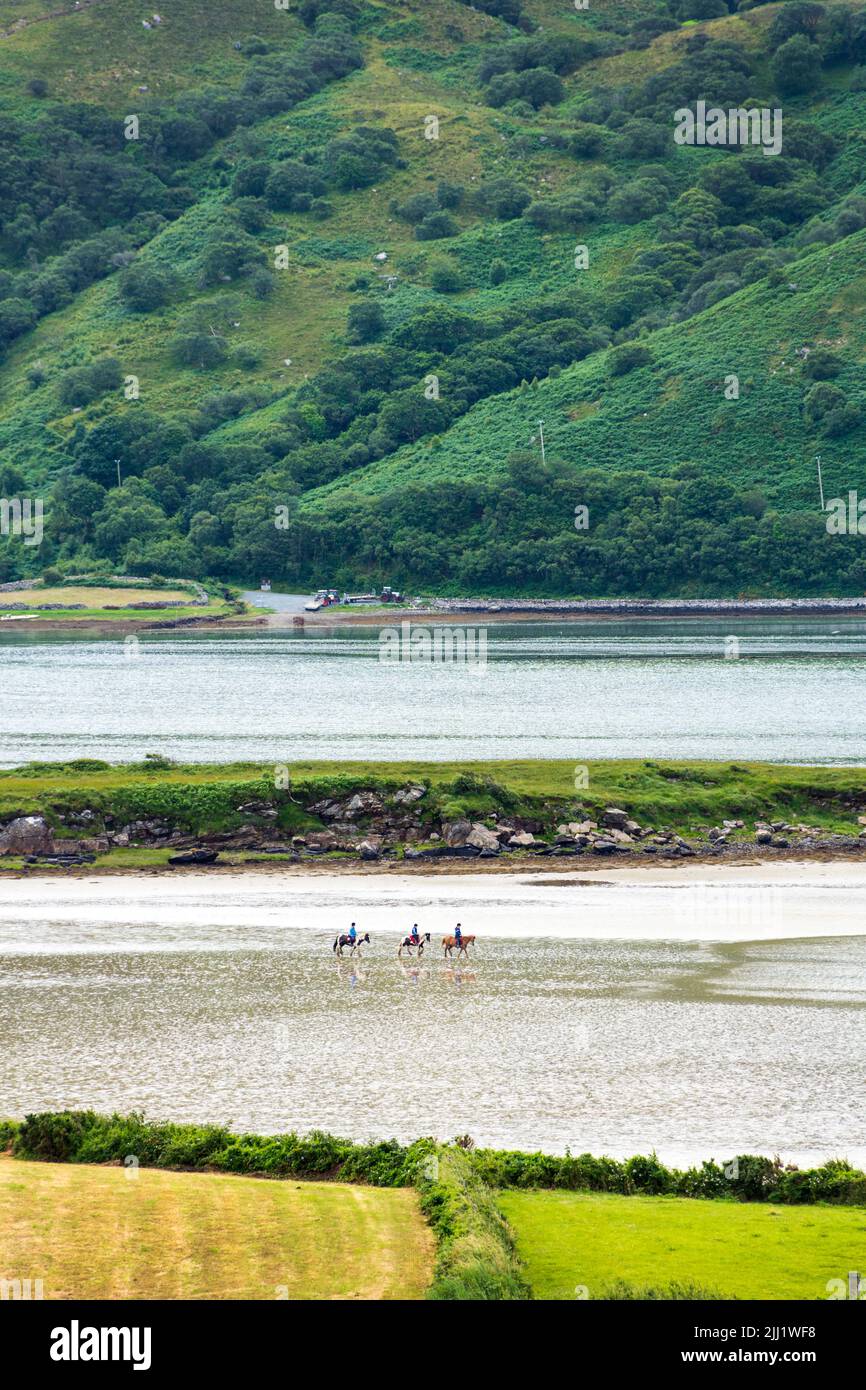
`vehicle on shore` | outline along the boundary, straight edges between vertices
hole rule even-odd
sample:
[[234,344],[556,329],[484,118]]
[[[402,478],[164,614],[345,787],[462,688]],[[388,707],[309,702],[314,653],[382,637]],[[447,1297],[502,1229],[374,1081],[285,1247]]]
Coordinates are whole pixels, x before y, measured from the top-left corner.
[[371,592],[351,595],[343,594],[342,602],[349,605],[382,604],[392,604],[402,602],[404,597],[402,593],[390,587],[384,587],[378,594]]
[[322,608],[331,606],[339,601],[338,591],[334,589],[319,589],[312,599],[305,604],[305,611],[317,611]]

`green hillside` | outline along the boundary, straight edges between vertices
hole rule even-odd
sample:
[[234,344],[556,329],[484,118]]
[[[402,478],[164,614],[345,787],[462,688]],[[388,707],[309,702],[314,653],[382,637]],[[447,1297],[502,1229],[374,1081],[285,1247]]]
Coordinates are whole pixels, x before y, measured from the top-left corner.
[[[266,572],[279,586],[392,582],[426,591],[573,594],[862,593],[866,580],[859,534],[830,535],[819,506],[815,456],[821,454],[827,498],[864,485],[866,230],[866,9],[860,0],[773,4],[725,0],[592,0],[584,11],[554,0],[415,0],[285,0],[291,8],[244,0],[225,8],[174,0],[157,17],[127,0],[87,0],[49,12],[46,0],[6,0],[0,26],[0,497],[44,496],[47,526],[41,547],[11,536],[0,545],[0,582],[54,568],[251,580]],[[676,144],[674,112],[697,102],[783,111],[782,151]]]

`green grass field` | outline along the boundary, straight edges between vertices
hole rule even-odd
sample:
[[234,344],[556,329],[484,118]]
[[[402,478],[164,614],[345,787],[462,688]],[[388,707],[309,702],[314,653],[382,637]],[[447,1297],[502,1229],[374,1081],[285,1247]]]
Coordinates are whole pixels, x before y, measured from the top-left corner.
[[511,1226],[536,1299],[573,1299],[582,1286],[591,1298],[603,1298],[605,1289],[620,1279],[643,1288],[689,1283],[714,1290],[723,1297],[762,1300],[827,1298],[827,1282],[866,1267],[866,1212],[862,1208],[818,1206],[794,1207],[674,1198],[570,1193],[509,1191],[500,1194],[500,1206]]
[[139,1169],[133,1176],[124,1168],[48,1164],[0,1158],[0,1280],[42,1278],[45,1299],[420,1299],[432,1276],[433,1238],[422,1218],[414,1191],[318,1182],[272,1181],[247,1177]]

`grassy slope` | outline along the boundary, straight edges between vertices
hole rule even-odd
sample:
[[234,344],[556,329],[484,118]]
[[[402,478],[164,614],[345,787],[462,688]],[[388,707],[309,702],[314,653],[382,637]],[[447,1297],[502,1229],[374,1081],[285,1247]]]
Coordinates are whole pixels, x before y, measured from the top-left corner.
[[659,1197],[624,1197],[602,1194],[519,1193],[500,1193],[500,1206],[517,1238],[517,1245],[536,1299],[574,1299],[576,1286],[586,1286],[590,1298],[600,1298],[605,1287],[620,1279],[642,1286],[692,1283],[717,1290],[724,1297],[760,1299],[826,1299],[829,1279],[847,1280],[848,1270],[861,1268],[866,1216],[862,1208],[792,1207]]
[[399,1299],[421,1297],[432,1275],[432,1237],[422,1220],[415,1191],[312,1182],[277,1182],[229,1175],[176,1173],[140,1168],[133,1177],[123,1168],[48,1164],[0,1158],[0,1278],[43,1278],[45,1299]]
[[[588,763],[588,788],[574,791],[575,763],[568,761],[520,760],[458,763],[332,762],[293,763],[289,768],[294,796],[303,799],[305,783],[316,782],[309,799],[322,800],[329,786],[362,786],[381,781],[395,787],[417,780],[436,788],[469,771],[491,779],[537,810],[547,799],[559,806],[581,805],[592,811],[614,804],[630,812],[641,824],[667,825],[687,833],[694,824],[719,824],[723,818],[788,819],[855,834],[857,814],[866,809],[866,780],[862,769],[799,767],[757,763],[602,761]],[[0,772],[0,817],[62,807],[111,809],[114,801],[131,806],[138,795],[163,799],[167,811],[179,814],[195,806],[200,829],[226,822],[228,812],[216,793],[228,784],[229,800],[249,800],[251,796],[273,795],[273,768],[254,764],[196,765],[161,771],[119,766],[100,771],[76,770],[75,765],[38,765]],[[447,805],[480,815],[496,808],[496,801],[482,795],[448,795]],[[312,823],[299,806],[286,803],[297,826]]]
[[[325,507],[333,494],[386,493],[411,483],[504,476],[507,453],[525,446],[537,418],[544,418],[547,450],[571,462],[577,474],[586,466],[667,474],[680,463],[698,461],[732,482],[761,485],[779,501],[791,505],[814,501],[814,436],[805,430],[799,408],[803,385],[794,349],[818,339],[844,343],[852,365],[839,382],[857,394],[866,352],[866,280],[866,230],[835,246],[812,252],[790,269],[795,290],[773,291],[763,281],[742,290],[682,324],[651,334],[645,341],[656,361],[613,382],[607,378],[604,354],[596,354],[529,391],[517,390],[480,403],[436,444],[424,441],[367,466],[360,477],[338,482],[307,495],[307,505]],[[823,444],[828,497],[866,482],[862,441]],[[724,377],[735,371],[742,381],[740,401],[724,400]]]
[[[513,38],[510,28],[451,0],[378,6],[383,21],[363,34],[367,67],[285,115],[255,127],[265,152],[297,151],[361,122],[392,125],[409,166],[378,188],[331,196],[336,215],[322,225],[305,216],[277,215],[260,239],[264,247],[288,240],[292,264],[266,305],[232,285],[241,323],[231,342],[257,348],[261,363],[252,369],[229,364],[204,374],[174,366],[164,347],[178,320],[199,296],[192,273],[203,230],[213,221],[225,196],[209,169],[218,147],[183,175],[199,192],[198,204],[151,242],[142,257],[177,265],[187,284],[181,299],[159,312],[136,316],[121,309],[114,277],[94,285],[15,344],[0,368],[0,449],[40,479],[52,469],[52,443],[70,432],[74,420],[93,422],[120,403],[100,401],[77,416],[58,415],[53,381],[31,392],[25,370],[40,360],[52,377],[69,366],[110,352],[141,379],[142,403],[158,412],[192,408],[208,393],[261,384],[280,396],[341,352],[351,279],[385,246],[402,282],[387,307],[392,324],[435,296],[429,288],[427,260],[446,252],[462,264],[469,288],[447,301],[473,311],[576,291],[572,235],[542,235],[524,223],[487,223],[461,212],[462,234],[452,242],[420,244],[388,211],[388,201],[433,186],[443,176],[468,185],[498,173],[520,179],[533,193],[556,191],[591,168],[544,147],[513,148],[522,125],[481,103],[474,77],[485,32]],[[754,285],[683,325],[652,335],[657,363],[610,384],[598,354],[528,395],[516,391],[479,405],[432,446],[412,446],[358,471],[340,487],[370,495],[402,488],[406,481],[498,476],[506,452],[522,445],[543,415],[551,449],[575,466],[640,467],[660,474],[697,458],[738,481],[760,483],[785,506],[812,501],[815,438],[803,430],[798,372],[789,373],[792,348],[826,336],[839,344],[847,368],[839,382],[853,400],[866,403],[862,372],[866,343],[862,322],[866,283],[861,267],[866,232],[811,254],[792,273],[797,292]],[[23,28],[0,42],[0,94],[14,111],[37,112],[23,85],[33,71],[46,76],[52,97],[97,102],[120,116],[197,85],[239,85],[247,65],[231,44],[253,32],[291,48],[303,31],[297,18],[251,0],[216,9],[194,0],[176,4],[162,28],[147,32],[132,0],[100,0],[83,13]],[[582,90],[635,78],[675,61],[687,34],[662,35],[647,52],[622,54],[591,65],[568,80],[569,101],[526,124],[533,130],[566,127]],[[601,223],[588,228],[594,284],[614,287],[621,268],[653,239],[651,221],[631,227]],[[787,103],[785,108],[844,134],[866,124],[866,95],[847,93],[842,73],[827,82],[816,100]],[[823,448],[829,494],[866,483],[861,439],[853,436]],[[618,5],[601,0],[584,16],[555,0],[531,0],[528,12],[549,31],[578,32]],[[771,5],[703,27],[753,48],[778,7]],[[220,437],[258,440],[278,423],[280,400],[222,428]],[[744,398],[734,404],[721,399],[721,379],[730,370],[741,374]],[[509,262],[509,279],[494,290],[487,285],[487,267],[495,255]],[[441,140],[423,139],[423,118],[432,111],[440,115]],[[714,155],[673,149],[669,167]],[[653,0],[631,0],[629,14],[655,13]],[[330,488],[308,495],[308,506],[327,506]],[[464,36],[460,43],[445,33],[456,22]],[[33,13],[29,0],[12,13]]]

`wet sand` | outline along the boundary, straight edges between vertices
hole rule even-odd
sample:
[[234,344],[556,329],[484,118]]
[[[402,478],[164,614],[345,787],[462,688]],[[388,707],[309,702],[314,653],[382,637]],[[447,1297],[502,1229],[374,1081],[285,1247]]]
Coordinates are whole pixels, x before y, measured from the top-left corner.
[[695,874],[702,878],[724,878],[734,870],[756,869],[763,874],[779,867],[824,865],[866,874],[866,844],[847,851],[819,850],[811,851],[743,848],[741,852],[734,847],[685,858],[629,853],[618,854],[615,859],[589,854],[552,860],[550,856],[522,856],[510,853],[497,859],[387,860],[364,862],[355,858],[337,859],[324,855],[319,859],[277,860],[251,851],[246,862],[219,862],[207,867],[158,865],[123,867],[112,865],[109,860],[81,866],[39,864],[20,869],[4,868],[0,859],[0,883],[21,880],[67,881],[109,878],[121,879],[266,877],[303,878],[381,877],[417,879],[447,877],[554,876],[567,883],[587,876],[616,879],[632,876],[635,882],[661,875],[683,879]]
[[[802,1165],[841,1155],[866,1164],[861,1097],[866,1087],[863,1020],[866,1003],[866,865],[800,863],[704,867],[691,863],[642,871],[609,867],[595,874],[299,875],[191,873],[177,878],[22,879],[0,883],[0,1039],[6,1114],[43,1109],[142,1110],[152,1118],[218,1122],[260,1134],[321,1128],[360,1139],[470,1133],[479,1144],[558,1152],[651,1153],[679,1165],[746,1152],[776,1153]],[[468,961],[444,961],[441,938],[458,920],[478,941]],[[335,959],[331,944],[353,919],[371,939],[359,958]],[[397,943],[414,921],[433,938],[422,959],[397,959]],[[456,1050],[471,1063],[456,1070],[441,1062]]]
[[725,865],[685,864],[637,869],[627,866],[598,868],[597,873],[514,870],[496,875],[495,885],[476,874],[454,871],[444,875],[354,872],[335,873],[322,864],[314,874],[225,870],[218,874],[193,870],[171,876],[87,874],[7,879],[0,884],[0,939],[6,922],[46,919],[84,929],[88,923],[110,922],[122,928],[148,924],[251,926],[308,923],[327,933],[345,929],[356,916],[361,930],[375,931],[381,948],[383,933],[398,935],[417,918],[421,929],[440,935],[462,919],[464,929],[491,937],[534,937],[728,941],[866,935],[866,863],[799,861],[769,864],[744,863]]

